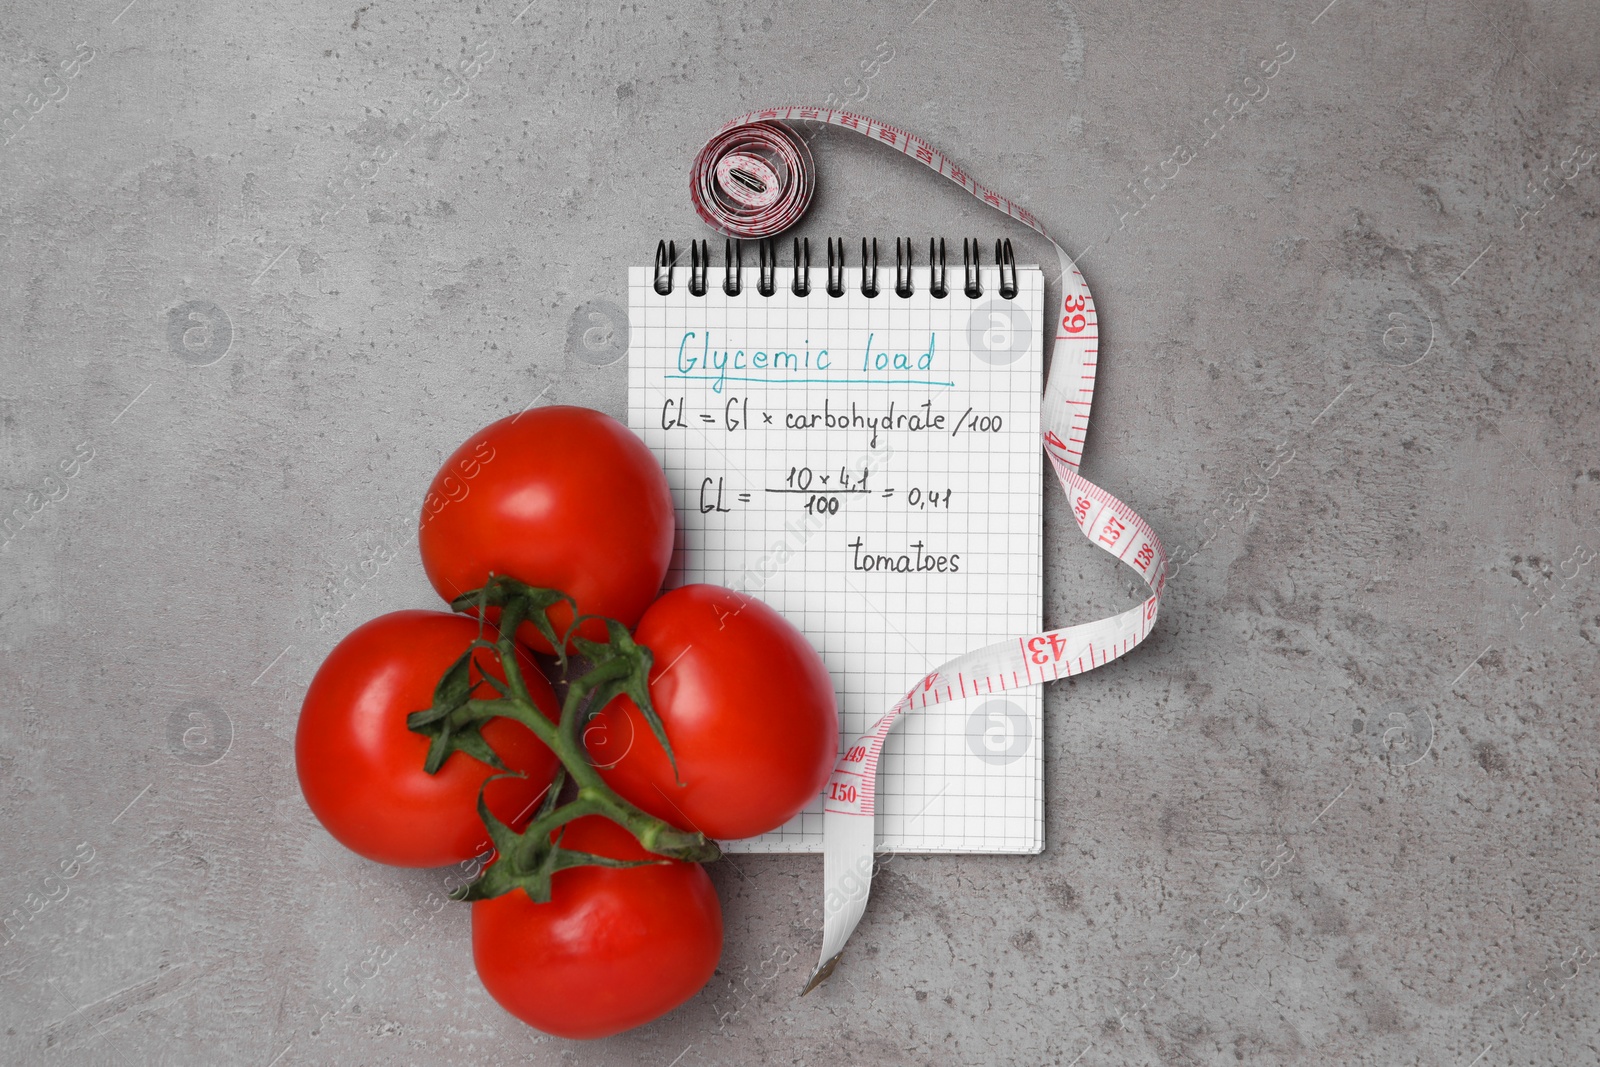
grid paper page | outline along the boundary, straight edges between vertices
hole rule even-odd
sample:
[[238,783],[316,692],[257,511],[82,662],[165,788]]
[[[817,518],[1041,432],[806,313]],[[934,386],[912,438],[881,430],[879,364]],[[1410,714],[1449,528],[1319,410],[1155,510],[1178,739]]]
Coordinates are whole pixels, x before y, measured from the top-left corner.
[[[933,298],[926,268],[915,271],[911,298],[898,297],[881,271],[878,297],[863,296],[859,269],[845,270],[845,296],[827,296],[824,271],[813,269],[810,295],[794,296],[792,268],[778,268],[776,294],[762,297],[748,268],[738,297],[724,294],[722,269],[710,268],[705,296],[691,294],[679,269],[670,295],[655,293],[651,267],[630,270],[629,423],[663,462],[681,524],[667,587],[706,582],[734,588],[767,602],[802,630],[824,657],[841,703],[841,740],[858,735],[927,671],[959,653],[1042,628],[1042,456],[1039,417],[1042,377],[1043,279],[1038,267],[1019,267],[1017,298],[1003,300],[995,267],[982,271],[982,297],[968,298],[953,271],[949,296]],[[919,710],[892,733],[880,766],[877,825],[880,850],[931,852],[1038,852],[1043,844],[1041,690],[1033,687]],[[729,852],[821,852],[823,822],[821,797],[782,828],[761,837],[725,844]]]

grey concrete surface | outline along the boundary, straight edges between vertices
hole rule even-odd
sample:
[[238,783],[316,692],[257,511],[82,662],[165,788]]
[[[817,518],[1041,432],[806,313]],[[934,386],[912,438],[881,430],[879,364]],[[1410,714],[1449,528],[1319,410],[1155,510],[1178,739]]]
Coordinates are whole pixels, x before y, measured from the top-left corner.
[[[1082,1064],[1592,1064],[1598,1061],[1600,543],[1600,262],[1600,15],[1592,3],[1194,2],[561,5],[540,1],[187,4],[93,0],[83,4],[8,3],[0,20],[0,354],[0,510],[14,516],[0,560],[0,1053],[5,1064]],[[538,399],[625,411],[625,365],[568,342],[575,313],[591,300],[626,306],[625,273],[663,237],[705,236],[685,194],[692,152],[726,118],[769,103],[824,103],[830,95],[924,135],[1036,213],[1082,257],[1104,318],[1103,365],[1086,473],[1139,508],[1182,565],[1157,632],[1141,650],[1047,693],[1047,851],[1035,858],[897,856],[880,871],[866,920],[831,984],[795,998],[819,946],[820,857],[740,857],[715,869],[728,923],[723,969],[700,996],[666,1019],[612,1040],[583,1045],[540,1036],[497,1009],[471,973],[466,907],[433,904],[450,873],[385,870],[346,854],[318,828],[297,792],[290,747],[302,690],[340,635],[383,610],[435,603],[408,537],[426,482],[447,452],[479,425]],[[815,139],[821,194],[802,234],[1012,235],[1028,261],[1051,262],[1046,246],[888,151],[833,132]],[[1080,539],[1053,493],[1047,503],[1047,621],[1084,619],[1127,603],[1126,575]]]

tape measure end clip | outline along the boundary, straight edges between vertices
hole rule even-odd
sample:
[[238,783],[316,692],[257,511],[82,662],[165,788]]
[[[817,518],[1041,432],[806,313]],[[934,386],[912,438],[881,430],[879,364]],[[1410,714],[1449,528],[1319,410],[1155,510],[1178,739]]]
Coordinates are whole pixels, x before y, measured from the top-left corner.
[[802,990],[799,996],[802,998],[830,977],[841,958],[842,950],[820,965]]

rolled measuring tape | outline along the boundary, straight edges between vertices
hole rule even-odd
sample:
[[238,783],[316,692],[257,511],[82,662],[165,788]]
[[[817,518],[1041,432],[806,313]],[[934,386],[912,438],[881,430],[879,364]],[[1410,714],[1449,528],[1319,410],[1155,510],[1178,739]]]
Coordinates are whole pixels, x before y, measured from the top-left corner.
[[1056,320],[1051,365],[1041,407],[1042,442],[1084,536],[1137,572],[1151,592],[1142,605],[1107,618],[1007,640],[961,655],[927,674],[863,734],[845,748],[830,779],[824,815],[824,937],[819,962],[801,995],[831,975],[866,908],[874,862],[876,777],[886,737],[903,714],[943,702],[1041,684],[1087,671],[1124,655],[1147,637],[1157,619],[1168,559],[1156,534],[1129,506],[1078,474],[1092,403],[1098,352],[1097,314],[1090,290],[1068,253],[1027,210],[985,187],[922,139],[890,125],[854,113],[823,108],[790,106],[753,112],[730,121],[699,152],[691,174],[691,197],[701,218],[721,234],[739,239],[765,238],[783,231],[803,216],[815,188],[813,157],[791,122],[822,123],[851,130],[917,160],[1050,241],[1060,259],[1063,302]]

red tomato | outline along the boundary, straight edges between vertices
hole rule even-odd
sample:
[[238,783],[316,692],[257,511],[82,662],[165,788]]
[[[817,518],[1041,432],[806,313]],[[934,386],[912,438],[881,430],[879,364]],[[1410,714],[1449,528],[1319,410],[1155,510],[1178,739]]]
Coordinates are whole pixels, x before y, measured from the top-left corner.
[[[484,585],[491,573],[510,575],[530,585],[558,590],[573,596],[581,612],[612,618],[631,628],[659,591],[675,544],[675,512],[661,464],[637,436],[611,417],[582,407],[554,406],[534,409],[500,420],[477,433],[452,454],[433,480],[423,508],[419,540],[423,565],[433,586],[447,601]],[[518,635],[543,652],[550,646],[529,626]],[[565,606],[550,612],[559,632],[572,618]],[[593,622],[581,630],[585,637],[604,640],[604,628]]]
[[[569,1038],[599,1038],[644,1024],[674,1009],[698,992],[713,975],[721,952],[723,929],[720,906],[709,877],[700,864],[666,861],[633,868],[575,867],[553,874],[550,901],[536,904],[520,889],[472,905],[472,935],[475,966],[487,991],[511,1014],[546,1033]],[[585,816],[568,825],[563,845],[616,859],[658,859],[642,849],[628,832],[601,816]]]
[[676,826],[725,840],[754,836],[781,826],[821,792],[837,756],[838,720],[832,680],[818,653],[795,627],[762,601],[712,585],[691,585],[664,594],[642,617],[633,638],[654,653],[650,693],[675,755],[682,784],[677,784],[666,756],[636,705],[619,696],[592,719],[584,734],[593,761],[609,784],[627,800]]
[[[318,820],[339,842],[368,859],[399,866],[432,868],[468,859],[486,850],[490,841],[476,808],[480,784],[495,771],[465,753],[452,753],[434,776],[423,771],[430,740],[406,728],[407,715],[431,706],[435,685],[478,633],[478,622],[460,615],[412,610],[391,613],[367,622],[345,637],[322,664],[307,690],[296,734],[295,763],[303,795]],[[500,717],[485,724],[480,732],[509,768],[527,773],[527,779],[505,778],[490,784],[484,794],[489,808],[499,819],[520,829],[559,765],[553,753],[524,725]],[[525,654],[519,664],[531,696],[549,718],[559,718],[554,691]],[[484,651],[478,664],[503,680],[496,657]],[[485,682],[474,695],[493,698],[495,693]]]

